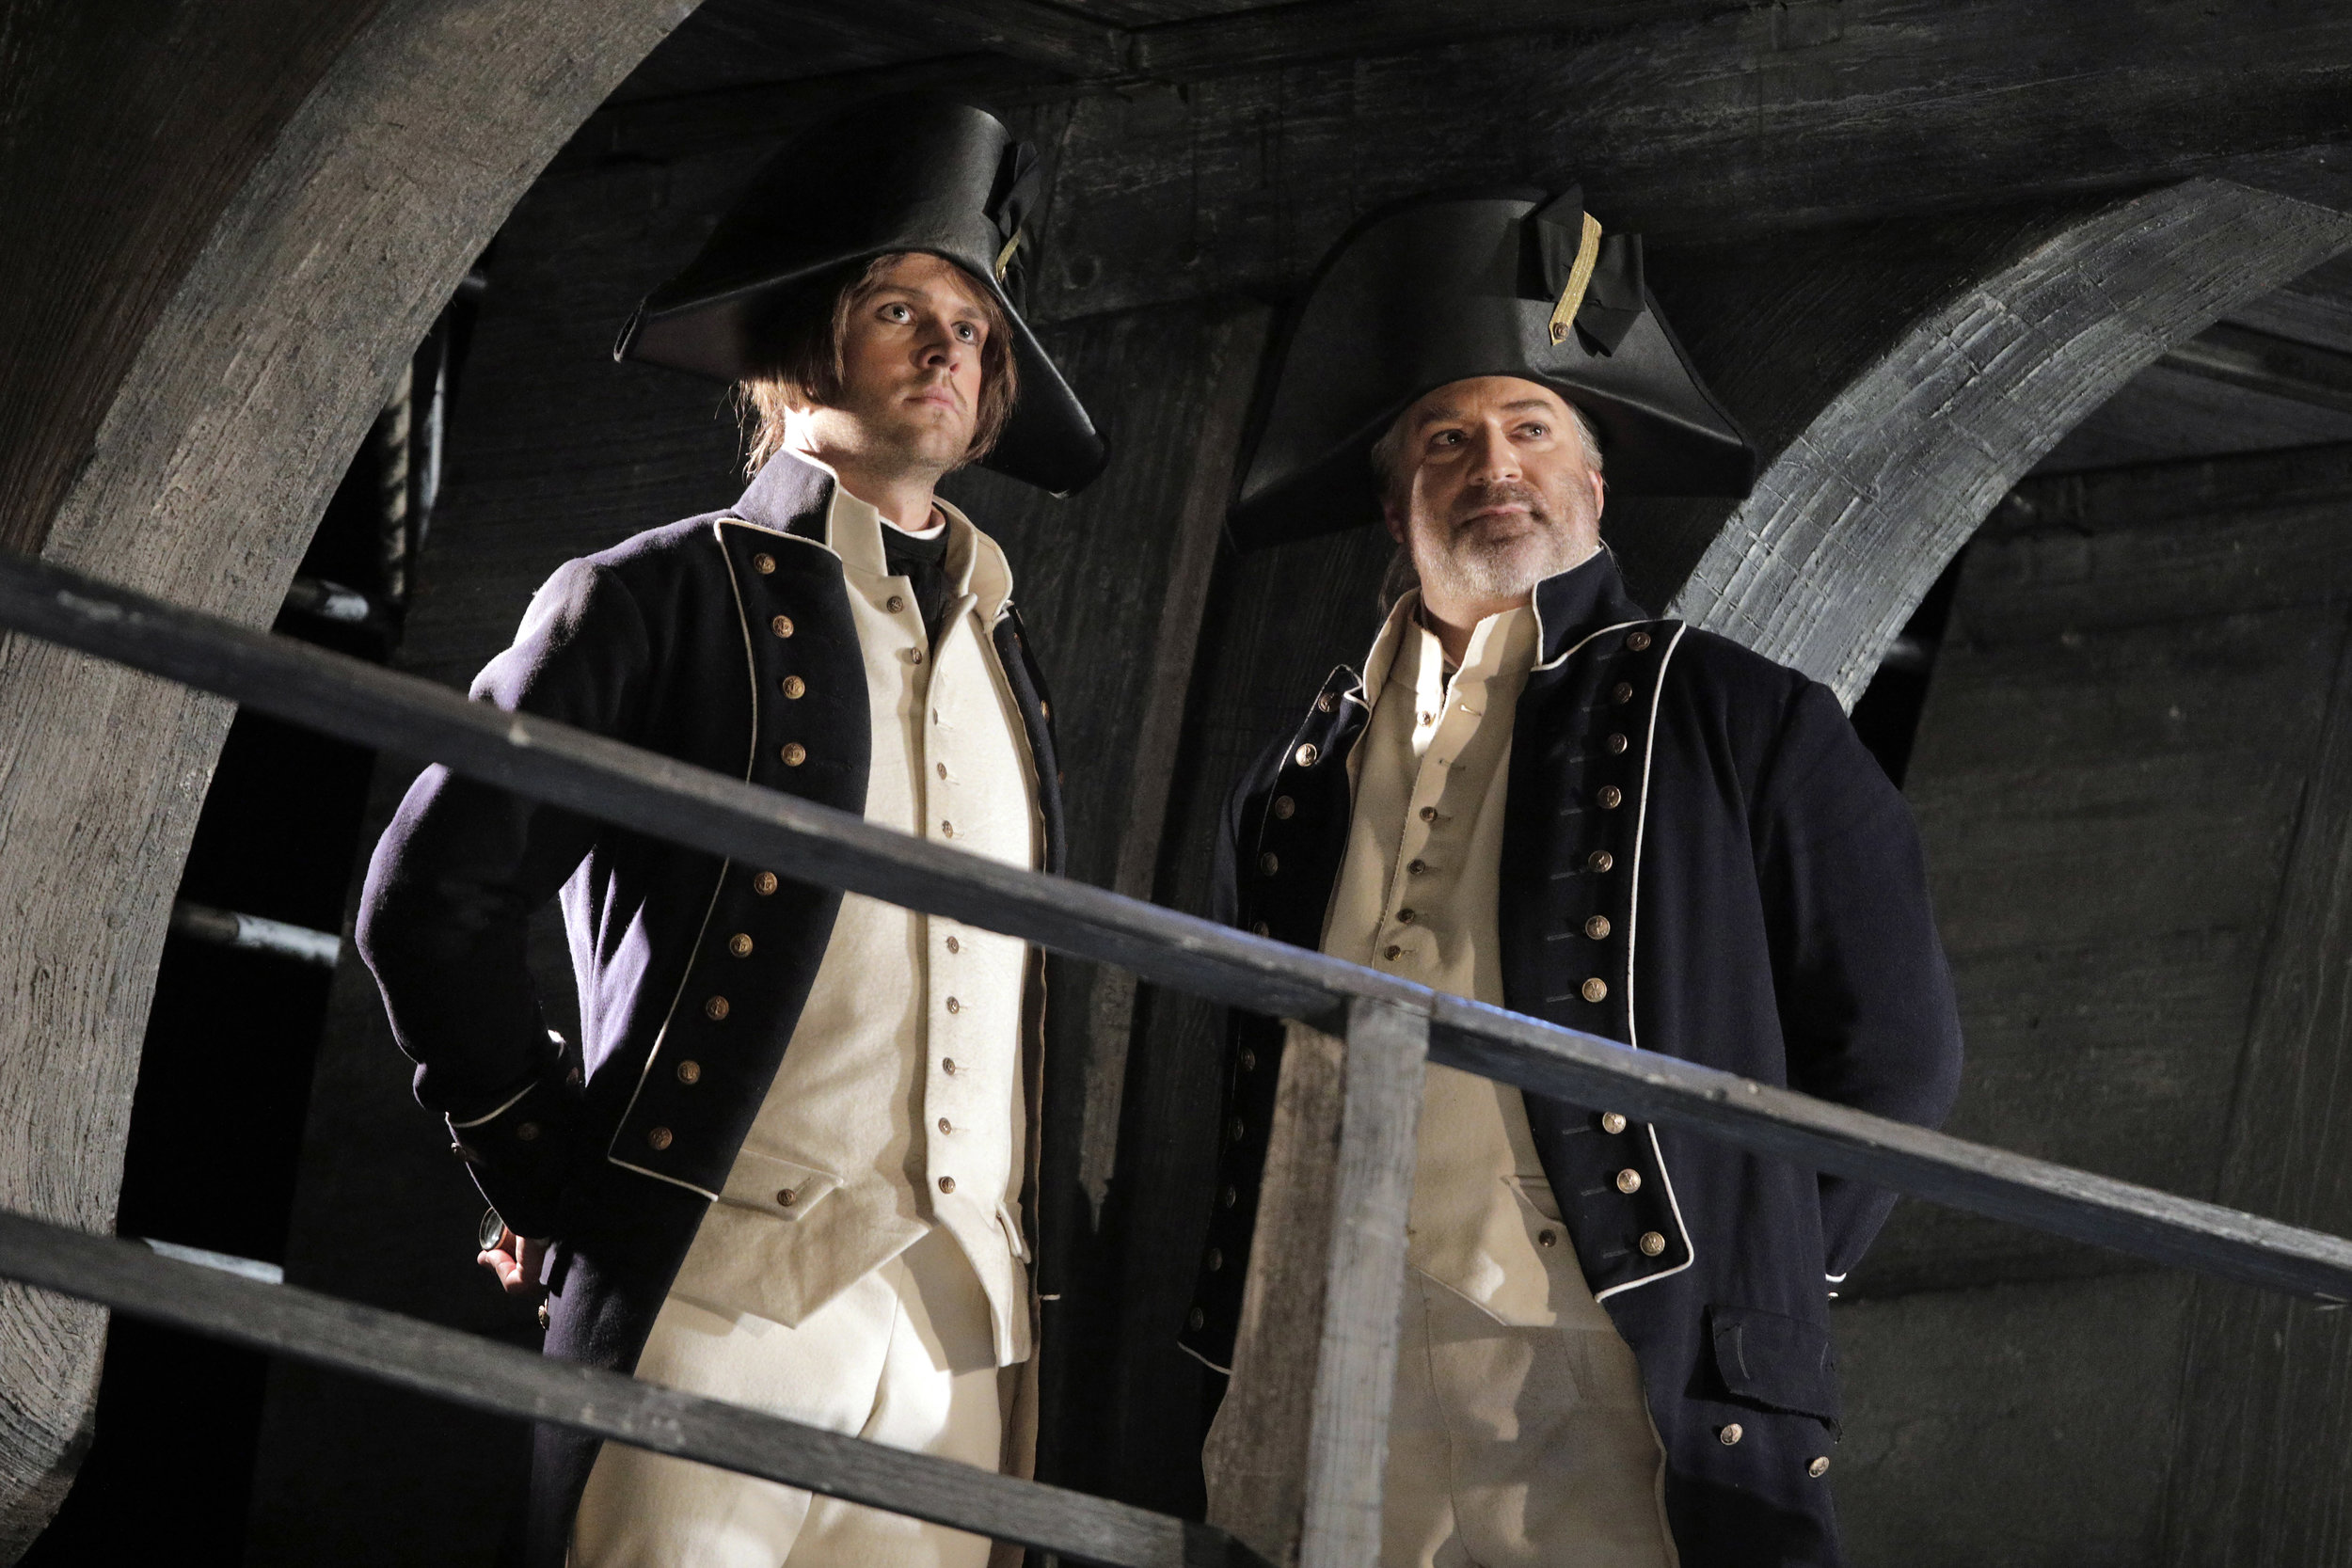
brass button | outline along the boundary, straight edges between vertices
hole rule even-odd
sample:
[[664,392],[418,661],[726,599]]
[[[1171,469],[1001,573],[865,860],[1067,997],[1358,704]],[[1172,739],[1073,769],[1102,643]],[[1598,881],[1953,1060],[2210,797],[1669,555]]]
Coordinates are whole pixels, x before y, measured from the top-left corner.
[[946,1075],[955,1075],[958,1070],[957,1063],[951,1058],[943,1058],[942,1069]]
[[771,618],[770,625],[774,635],[780,638],[789,638],[794,635],[794,624],[788,616],[780,614]]
[[656,1126],[648,1131],[647,1141],[650,1147],[656,1150],[664,1150],[673,1145],[674,1135],[669,1128],[662,1126]]
[[675,1069],[675,1076],[682,1085],[691,1085],[699,1082],[702,1071],[699,1063],[691,1059],[685,1059],[678,1063]]
[[1539,1246],[1546,1248],[1556,1247],[1559,1240],[1558,1233],[1551,1229],[1546,1228],[1539,1231],[1536,1238]]
[[1611,1134],[1622,1134],[1629,1125],[1628,1119],[1623,1114],[1613,1112],[1601,1114],[1599,1121],[1602,1132]]
[[1662,1234],[1655,1231],[1647,1231],[1641,1236],[1638,1243],[1639,1248],[1644,1255],[1654,1258],[1661,1254],[1665,1249],[1666,1242]]
[[1390,945],[1384,949],[1383,957],[1391,962],[1401,957],[1403,950],[1401,946],[1395,945]]
[[756,895],[763,896],[772,895],[778,885],[778,878],[771,872],[763,871],[754,875],[752,886]]
[[945,943],[947,953],[954,954],[961,952],[960,941],[955,935],[948,935],[946,940]]
[[1435,716],[1428,712],[1424,711],[1417,714],[1417,721],[1420,725],[1426,726],[1432,723]]
[[1271,929],[1268,922],[1262,920],[1255,923],[1252,927],[1253,934],[1262,938],[1271,937]]
[[943,837],[951,839],[956,836],[954,827],[951,820],[943,819],[941,826]]
[[1237,1206],[1239,1195],[1236,1188],[1229,1185],[1222,1190],[1220,1200],[1223,1209],[1232,1210]]
[[781,689],[786,699],[798,700],[805,694],[806,685],[803,677],[796,674],[785,677],[781,683]]
[[1427,869],[1426,861],[1417,858],[1408,863],[1406,869],[1410,875],[1421,875],[1425,873]]
[[1270,877],[1276,875],[1279,868],[1279,859],[1272,850],[1262,853],[1259,859],[1259,868],[1262,874]]
[[1638,1191],[1642,1185],[1642,1177],[1638,1170],[1628,1168],[1620,1171],[1614,1179],[1617,1189],[1622,1193],[1629,1195]]
[[947,769],[943,762],[935,764],[935,775],[944,782],[947,776]]
[[1623,793],[1615,784],[1604,785],[1597,794],[1597,804],[1604,810],[1614,810],[1623,802]]
[[536,1122],[525,1120],[515,1128],[515,1134],[518,1141],[528,1143],[536,1141],[541,1133],[541,1128]]
[[951,1014],[957,1014],[961,1012],[961,1004],[959,999],[951,996],[946,1000],[946,1008]]
[[1220,1272],[1223,1266],[1224,1259],[1220,1249],[1213,1247],[1207,1251],[1205,1261],[1207,1269],[1211,1272]]
[[728,949],[731,955],[739,958],[750,955],[754,950],[754,940],[746,933],[738,932],[728,940]]
[[1050,721],[1051,715],[1050,703],[1041,700],[1040,706],[1041,717]]
[[937,1126],[940,1132],[946,1134],[952,1132],[952,1127],[948,1118],[943,1117],[938,1119]]
[[1627,751],[1629,743],[1627,736],[1613,733],[1607,738],[1605,744],[1607,750],[1613,754],[1622,754]]
[[1320,757],[1319,748],[1312,743],[1302,743],[1294,753],[1295,760],[1300,768],[1312,768]]
[[1318,711],[1327,714],[1333,711],[1335,705],[1335,699],[1332,694],[1326,692],[1318,695],[1314,705]]
[[756,553],[751,560],[755,571],[762,575],[771,575],[776,565],[773,556],[764,553]]
[[1619,682],[1612,689],[1611,695],[1613,703],[1623,705],[1630,702],[1634,694],[1634,689],[1630,683]]
[[901,612],[906,609],[906,600],[903,595],[892,594],[886,602],[886,608],[889,612],[894,614]]
[[1613,856],[1607,850],[1595,850],[1588,855],[1586,863],[1589,871],[1604,874],[1613,869]]
[[1820,1456],[1813,1459],[1807,1466],[1807,1473],[1810,1477],[1818,1479],[1826,1474],[1831,1465],[1828,1456]]
[[1190,1328],[1197,1330],[1205,1327],[1206,1318],[1205,1312],[1200,1307],[1194,1307],[1188,1313],[1187,1322]]
[[1580,987],[1580,993],[1587,1003],[1597,1004],[1605,1000],[1608,994],[1608,987],[1605,981],[1598,977],[1590,977]]
[[1416,911],[1408,907],[1399,909],[1397,916],[1398,921],[1403,924],[1412,924],[1416,917]]
[[937,1180],[937,1186],[939,1191],[944,1194],[952,1194],[956,1187],[955,1180],[950,1176],[942,1176]]
[[781,749],[780,757],[786,766],[798,768],[805,762],[807,754],[805,747],[797,741],[785,744]]
[[1258,1062],[1253,1049],[1244,1048],[1239,1053],[1239,1066],[1243,1071],[1252,1071]]
[[1651,644],[1651,636],[1646,631],[1635,630],[1627,637],[1626,646],[1629,651],[1637,653],[1645,651]]
[[1597,914],[1588,918],[1583,924],[1582,930],[1589,939],[1597,941],[1606,940],[1612,929],[1612,925],[1607,916]]
[[1434,822],[1438,817],[1438,814],[1434,806],[1422,806],[1418,813],[1419,818],[1424,822]]
[[707,1000],[703,1009],[707,1017],[715,1022],[723,1020],[728,1016],[731,1009],[727,999],[721,995],[713,995]]
[[919,647],[914,647],[907,650],[908,658],[911,663],[918,665],[924,662],[925,656],[923,650]]
[[1246,1125],[1240,1117],[1233,1117],[1229,1125],[1229,1138],[1235,1143],[1243,1141],[1246,1135]]
[[1276,798],[1272,807],[1273,814],[1278,819],[1288,820],[1295,814],[1295,803],[1294,799],[1286,795]]
[[793,1207],[797,1201],[797,1192],[790,1188],[782,1188],[776,1194],[776,1200],[780,1207]]
[[1738,1444],[1743,1435],[1743,1428],[1738,1423],[1728,1423],[1719,1430],[1718,1436],[1722,1444],[1727,1447]]

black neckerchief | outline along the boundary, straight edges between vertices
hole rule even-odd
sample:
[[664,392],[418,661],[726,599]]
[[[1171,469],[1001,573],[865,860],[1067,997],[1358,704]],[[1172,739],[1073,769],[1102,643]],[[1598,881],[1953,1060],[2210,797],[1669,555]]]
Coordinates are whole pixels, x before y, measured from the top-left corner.
[[914,538],[885,519],[882,529],[886,567],[891,575],[908,578],[930,641],[936,645],[947,608],[954,596],[945,567],[949,534],[945,526],[930,538]]

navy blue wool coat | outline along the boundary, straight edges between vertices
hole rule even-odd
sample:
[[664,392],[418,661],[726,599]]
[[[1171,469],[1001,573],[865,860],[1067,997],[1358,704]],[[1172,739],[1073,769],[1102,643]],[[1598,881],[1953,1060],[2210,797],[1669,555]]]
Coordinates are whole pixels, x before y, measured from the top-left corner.
[[[602,1368],[632,1371],[658,1310],[773,1080],[829,942],[841,895],[513,796],[433,767],[421,775],[373,854],[356,930],[426,1108],[444,1114],[481,1190],[520,1235],[551,1237],[547,1354]],[[822,546],[833,478],[787,452],[769,462],[735,507],[650,531],[559,569],[536,595],[515,643],[478,676],[472,695],[503,708],[552,719],[854,814],[865,810],[871,737],[864,665],[838,557]],[[559,1568],[597,1441],[545,1428],[537,1438],[528,1556],[534,1568]],[[1041,679],[1012,615],[993,634],[1036,762],[1049,869],[1059,871],[1064,841],[1056,756]],[[529,915],[560,892],[581,1003],[580,1041],[551,1037],[523,956]],[[756,963],[732,955],[728,936],[752,935]],[[801,700],[774,697],[786,675],[803,677]],[[690,1082],[668,1068],[681,1057],[700,1064]]]
[[[1506,1006],[1512,1010],[1909,1122],[1940,1124],[1957,1093],[1962,1043],[1948,971],[1931,918],[1921,853],[1909,812],[1826,688],[1719,637],[1647,615],[1629,600],[1606,552],[1537,587],[1540,657],[1516,708],[1498,911]],[[1543,1165],[1592,1289],[1635,1353],[1667,1463],[1665,1504],[1684,1568],[1829,1568],[1839,1557],[1826,1473],[1839,1414],[1827,1292],[1859,1259],[1891,1208],[1893,1194],[1674,1130],[1532,1094],[1527,1107]],[[1259,758],[1232,794],[1216,883],[1219,918],[1317,948],[1353,810],[1346,763],[1371,711],[1359,678],[1343,667],[1326,684],[1298,730]],[[1283,1042],[1279,1022],[1237,1014],[1232,1023],[1226,1153],[1184,1343],[1212,1366],[1230,1367]],[[1629,1167],[1643,1179],[1629,1195],[1614,1180]]]

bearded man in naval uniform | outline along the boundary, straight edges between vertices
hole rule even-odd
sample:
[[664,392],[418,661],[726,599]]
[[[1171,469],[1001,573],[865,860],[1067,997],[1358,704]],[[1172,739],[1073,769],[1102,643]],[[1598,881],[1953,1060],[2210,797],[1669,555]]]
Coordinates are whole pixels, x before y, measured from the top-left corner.
[[[1375,214],[1339,245],[1299,312],[1230,518],[1244,546],[1384,517],[1399,546],[1394,602],[1359,678],[1343,668],[1232,797],[1219,896],[1224,918],[1444,990],[1889,1117],[1937,1123],[1956,1093],[1961,1037],[1911,817],[1827,689],[1722,639],[1650,614],[1629,600],[1598,529],[1609,490],[1743,494],[1754,468],[1746,440],[1700,383],[1644,286],[1639,239],[1603,233],[1574,189],[1563,196],[1427,198]],[[1670,1568],[1836,1563],[1838,1547],[1826,1481],[1839,1400],[1825,1302],[1889,1212],[1891,1195],[1595,1105],[1568,1104],[1436,1065],[1427,1071],[1385,1496],[1384,1568]],[[1226,1152],[1186,1344],[1215,1368],[1230,1369],[1283,1032],[1268,1020],[1235,1019]],[[1216,1427],[1204,1458],[1214,1497],[1232,1432]]]
[[[1033,1181],[1040,999],[1034,956],[1020,941],[659,842],[433,769],[421,776],[374,855],[358,934],[417,1081],[490,1202],[483,1256],[512,1292],[545,1293],[546,1353],[987,1468],[1026,1473],[1033,1449],[1033,1311],[1025,1199]],[[1057,493],[1078,488],[1103,466],[1103,443],[1015,309],[1035,156],[980,110],[902,99],[865,106],[803,138],[763,171],[689,270],[645,301],[619,353],[739,382],[758,419],[752,485],[732,507],[645,533],[557,570],[476,694],[1027,868],[1057,869],[1062,831],[1048,703],[1016,616],[1005,554],[931,486],[975,458]],[[986,1539],[568,1433],[539,1433],[528,1549],[539,1568],[984,1564]],[[582,1007],[578,1045],[550,1038],[523,962],[526,917],[560,889]]]

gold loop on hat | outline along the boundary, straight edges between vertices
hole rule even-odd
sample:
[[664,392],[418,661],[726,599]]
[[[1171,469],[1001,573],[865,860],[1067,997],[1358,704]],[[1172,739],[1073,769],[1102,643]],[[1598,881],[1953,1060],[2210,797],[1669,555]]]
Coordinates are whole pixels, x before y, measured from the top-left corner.
[[1575,317],[1580,310],[1596,266],[1602,231],[1601,225],[1590,213],[1582,214],[1582,229],[1578,254],[1565,287],[1549,319],[1549,331],[1550,341],[1558,345],[1566,340]]

